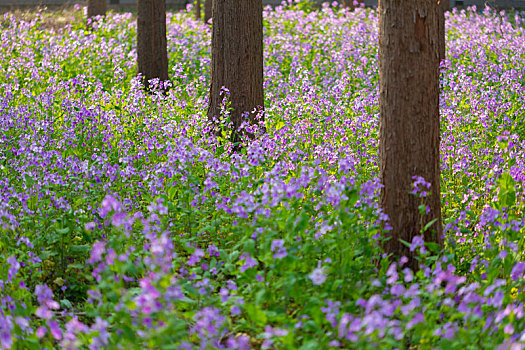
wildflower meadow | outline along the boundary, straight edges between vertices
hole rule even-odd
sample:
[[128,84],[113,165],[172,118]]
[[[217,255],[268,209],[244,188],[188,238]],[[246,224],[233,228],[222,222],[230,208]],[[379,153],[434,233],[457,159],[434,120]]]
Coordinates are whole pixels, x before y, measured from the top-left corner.
[[[169,90],[144,91],[136,74],[136,22],[133,14],[111,12],[88,27],[81,6],[65,13],[66,21],[60,26],[49,26],[44,11],[22,18],[9,12],[0,16],[0,349],[522,349],[525,342],[525,221],[525,12],[470,8],[446,12],[446,56],[441,65],[441,193],[436,193],[423,178],[414,177],[413,196],[441,196],[445,242],[444,251],[418,237],[406,245],[419,254],[420,270],[406,268],[407,259],[388,259],[381,248],[389,220],[379,207],[378,150],[378,14],[374,8],[347,9],[326,3],[320,8],[292,1],[264,9],[264,61],[265,119],[257,125],[245,125],[256,138],[237,151],[222,132],[213,132],[206,116],[210,76],[211,26],[193,19],[190,10],[168,13]],[[223,89],[223,129],[228,130],[228,89]]]

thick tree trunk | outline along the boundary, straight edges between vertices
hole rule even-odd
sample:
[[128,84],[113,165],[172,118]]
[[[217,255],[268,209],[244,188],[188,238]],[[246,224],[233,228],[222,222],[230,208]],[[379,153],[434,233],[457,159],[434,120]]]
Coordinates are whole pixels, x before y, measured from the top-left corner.
[[201,16],[201,2],[200,0],[196,0],[194,6],[195,6],[194,11],[195,16],[195,20],[200,20]]
[[87,5],[87,17],[89,18],[97,16],[104,16],[106,13],[106,0],[88,0]]
[[138,0],[137,5],[137,47],[138,73],[142,75],[145,86],[149,88],[149,80],[158,78],[162,81],[168,80],[168,64],[167,51],[166,28],[166,15],[165,0]]
[[242,114],[249,113],[248,119],[251,123],[255,123],[255,114],[251,112],[264,106],[263,78],[263,45],[262,0],[213,0],[213,7],[211,83],[208,113],[208,119],[213,122],[220,117],[220,106],[224,96],[220,94],[222,87],[226,87],[230,93],[229,99],[231,111],[230,118],[233,124],[233,128],[230,139],[234,142],[239,142],[241,133],[239,127],[244,119]]
[[446,11],[450,10],[450,0],[440,0],[439,2],[442,7],[443,10]]
[[450,9],[450,4],[449,0],[439,0],[439,3],[443,12],[443,14],[439,19],[439,32],[442,33],[439,38],[440,52],[440,60],[444,60],[446,55],[446,51],[445,32],[446,28],[445,27],[445,18],[444,14]]
[[213,0],[204,0],[204,22],[206,23],[210,22],[209,21],[212,17],[212,10]]
[[421,176],[431,184],[431,195],[423,200],[429,211],[422,219],[423,226],[434,219],[438,219],[424,235],[425,240],[443,244],[440,199],[440,177],[439,158],[440,136],[439,105],[439,68],[442,38],[444,34],[442,23],[443,11],[436,0],[379,0],[380,25],[379,35],[380,89],[380,172],[383,185],[381,204],[384,211],[389,217],[392,230],[388,232],[390,239],[383,244],[386,252],[398,257],[407,255],[410,266],[417,269],[417,263],[414,258],[414,253],[401,243],[400,239],[411,242],[414,236],[421,234],[421,217],[418,210],[421,200],[412,193],[413,176]]

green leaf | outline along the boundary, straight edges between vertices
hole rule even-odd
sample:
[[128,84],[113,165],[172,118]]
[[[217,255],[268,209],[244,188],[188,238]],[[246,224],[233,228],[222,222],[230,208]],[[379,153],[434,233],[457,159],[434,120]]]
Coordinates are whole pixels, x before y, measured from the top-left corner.
[[68,227],[67,227],[60,229],[58,228],[56,229],[57,233],[62,234],[66,234],[70,232],[70,228]]
[[85,268],[85,265],[78,263],[72,263],[74,264],[69,264],[67,265],[67,269],[76,269],[81,270]]
[[91,250],[91,246],[89,245],[72,245],[69,250],[73,253],[86,253],[90,251]]
[[32,187],[34,183],[33,179],[27,174],[25,174],[25,181],[28,187]]
[[499,188],[498,199],[498,207],[501,209],[505,207],[509,208],[515,204],[516,200],[516,195],[515,182],[511,175],[507,173],[503,173],[500,177],[497,182]]
[[438,243],[432,242],[426,242],[425,244],[429,250],[431,252],[436,254],[440,252],[441,248]]
[[359,193],[358,189],[354,188],[353,189],[347,192],[349,206],[354,207],[357,202],[359,198]]
[[266,300],[266,291],[265,289],[261,289],[260,291],[256,293],[255,300],[256,300],[256,304],[259,305],[265,302]]
[[263,310],[262,310],[258,307],[255,305],[246,303],[244,307],[249,317],[254,324],[261,327],[265,326],[267,323],[267,317]]
[[409,247],[411,247],[411,243],[408,242],[402,239],[399,239],[400,242],[407,247],[411,248]]
[[61,308],[70,309],[72,308],[72,305],[70,301],[66,299],[62,299],[61,301],[60,299],[60,305],[63,307]]
[[304,231],[307,227],[311,216],[305,213],[302,213],[295,227],[295,232],[300,232]]
[[425,226],[422,231],[422,232],[426,232],[438,219],[436,219],[438,218],[434,219],[425,225]]
[[135,341],[136,337],[135,333],[133,329],[126,325],[124,325],[120,327],[120,328],[122,332],[122,336],[126,339],[133,343]]

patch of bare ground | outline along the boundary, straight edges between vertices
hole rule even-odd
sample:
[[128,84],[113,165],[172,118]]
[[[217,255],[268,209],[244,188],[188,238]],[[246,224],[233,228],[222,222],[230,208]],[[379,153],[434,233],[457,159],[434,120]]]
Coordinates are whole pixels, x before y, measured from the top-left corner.
[[[24,7],[20,6],[6,6],[0,7],[0,13],[7,13],[22,21],[31,22],[37,20],[42,28],[52,30],[57,30],[65,27],[67,24],[78,23],[85,20],[83,14],[82,7],[76,7],[70,4],[66,5],[52,7],[42,6],[28,6]],[[3,15],[0,22],[4,21]]]

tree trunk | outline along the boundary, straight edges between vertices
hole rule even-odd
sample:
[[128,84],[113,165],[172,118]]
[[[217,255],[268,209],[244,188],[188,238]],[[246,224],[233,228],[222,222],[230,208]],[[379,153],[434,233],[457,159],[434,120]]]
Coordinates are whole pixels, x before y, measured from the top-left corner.
[[97,16],[104,16],[106,13],[106,0],[88,0],[87,5],[87,17],[90,18]]
[[168,64],[167,51],[166,28],[166,17],[165,0],[138,0],[137,5],[137,47],[138,73],[142,75],[144,86],[148,88],[150,79],[158,78],[162,81],[168,80]]
[[[442,23],[443,11],[436,0],[379,0],[379,15],[380,111],[380,173],[383,187],[381,199],[381,206],[390,219],[391,230],[386,233],[391,238],[384,243],[385,251],[398,257],[405,256],[409,258],[409,265],[413,268],[418,268],[414,253],[399,240],[411,242],[414,236],[419,235],[422,227],[433,219],[437,219],[424,234],[424,240],[443,244],[440,199],[440,177],[439,158],[440,136],[439,105],[439,67],[441,51],[441,43],[444,33]],[[421,220],[418,208],[422,200],[412,194],[413,176],[421,176],[431,184],[431,194],[423,200],[429,211]]]
[[206,23],[210,22],[209,21],[212,17],[212,10],[213,0],[204,0],[204,12],[205,10],[204,17],[204,22]]
[[[262,0],[213,0],[212,48],[211,83],[208,113],[208,118],[213,124],[220,116],[220,106],[224,96],[220,94],[223,86],[230,91],[229,100],[231,110],[230,119],[233,125],[233,129],[230,138],[233,142],[239,142],[241,133],[239,128],[243,120],[248,120],[252,123],[256,123],[254,110],[264,108],[263,75],[263,43]],[[245,112],[249,113],[248,118],[242,118]]]
[[445,11],[445,12],[449,10],[450,10],[450,0],[440,0],[440,4],[442,7],[443,11]]
[[[352,10],[356,8],[356,5],[354,5],[354,0],[343,0],[343,6],[346,7],[351,8]],[[364,2],[364,0],[358,0],[356,1],[360,4],[363,4]]]
[[201,2],[200,0],[196,0],[195,3],[194,7],[195,6],[194,10],[195,18],[196,21],[199,21],[201,17]]
[[439,19],[439,30],[440,34],[442,32],[439,37],[440,53],[440,60],[444,60],[446,56],[446,51],[445,32],[446,28],[445,27],[445,18],[444,13],[450,9],[450,1],[448,0],[439,0],[443,14]]

